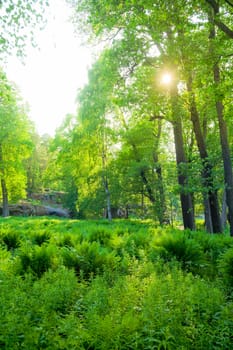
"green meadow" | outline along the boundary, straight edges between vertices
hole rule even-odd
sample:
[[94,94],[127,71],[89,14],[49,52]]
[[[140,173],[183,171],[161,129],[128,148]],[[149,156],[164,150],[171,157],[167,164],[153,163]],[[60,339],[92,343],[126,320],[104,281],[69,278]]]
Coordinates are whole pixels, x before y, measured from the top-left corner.
[[0,218],[0,348],[8,350],[23,349],[29,350],[44,349],[56,350],[75,349],[81,350],[142,349],[180,350],[197,349],[209,350],[220,349],[233,349],[233,304],[232,300],[233,274],[233,240],[227,234],[211,235],[204,232],[183,231],[173,228],[156,227],[152,221],[122,220],[110,222],[102,220],[96,221],[84,221],[64,219],[38,218],[11,218]]

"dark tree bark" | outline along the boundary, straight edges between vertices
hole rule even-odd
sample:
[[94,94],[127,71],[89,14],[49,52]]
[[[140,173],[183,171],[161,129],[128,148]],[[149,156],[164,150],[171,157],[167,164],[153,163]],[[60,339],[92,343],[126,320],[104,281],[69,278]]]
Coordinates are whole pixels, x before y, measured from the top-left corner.
[[[228,219],[230,226],[230,233],[233,237],[233,179],[232,164],[228,139],[228,135],[226,122],[224,118],[224,108],[222,100],[221,94],[219,94],[218,89],[220,87],[221,81],[220,68],[217,60],[213,64],[213,75],[216,88],[215,95],[215,104],[218,121],[222,154],[224,170],[224,175],[226,195],[226,199],[228,210]],[[210,30],[209,38],[210,40],[210,50],[214,55],[214,50],[212,46],[211,41],[215,39],[216,35],[215,27],[214,18],[219,12],[219,7],[217,7],[209,14]]]
[[[230,153],[230,149],[228,141],[228,136],[226,123],[224,119],[223,112],[223,106],[222,101],[216,101],[216,108],[218,119],[220,135],[222,154],[224,169],[224,175],[226,195],[226,199],[228,210],[228,219],[230,226],[230,233],[232,237],[233,235],[233,178],[232,165]],[[215,77],[219,75],[219,68],[215,66],[214,70],[215,76]]]
[[201,160],[202,160],[203,169],[202,172],[203,184],[207,192],[204,196],[205,214],[206,227],[208,232],[212,232],[217,233],[222,232],[221,218],[220,217],[218,199],[217,190],[214,189],[214,183],[212,170],[212,166],[210,163],[206,146],[201,128],[199,116],[196,105],[195,96],[192,90],[192,80],[190,76],[187,82],[187,89],[189,93],[189,99],[191,120],[192,122],[196,140]]
[[188,182],[188,178],[184,171],[182,167],[187,165],[187,162],[184,147],[182,127],[182,122],[178,105],[178,95],[177,86],[175,83],[171,91],[171,97],[173,120],[173,128],[175,145],[176,157],[177,168],[178,174],[178,183],[180,186],[180,197],[181,203],[182,213],[184,228],[188,228],[194,231],[195,227],[194,212],[192,200],[191,195],[187,190]]
[[224,190],[222,198],[222,204],[221,217],[222,227],[225,228],[227,224],[227,210],[226,195],[226,191]]
[[[145,171],[142,169],[141,168],[140,174],[141,178],[146,190],[146,194],[145,194],[148,198],[152,204],[155,204],[156,199],[155,198],[153,191],[147,178]],[[141,161],[136,159],[137,162],[139,162]]]
[[158,199],[159,197],[157,208],[158,217],[160,225],[166,224],[167,223],[166,212],[166,207],[165,192],[163,182],[162,168],[159,162],[158,153],[159,141],[161,136],[162,126],[162,119],[158,119],[158,130],[156,134],[154,132],[155,141],[153,153],[153,158],[158,184],[157,186],[158,190]]
[[[212,0],[206,0],[206,1],[212,8],[214,13],[213,20],[214,24],[223,32],[230,38],[233,39],[233,30],[226,25],[226,24],[219,20],[220,19],[216,16],[219,14],[219,5],[218,1]],[[224,1],[227,3],[232,7],[233,7],[233,4],[229,1]]]

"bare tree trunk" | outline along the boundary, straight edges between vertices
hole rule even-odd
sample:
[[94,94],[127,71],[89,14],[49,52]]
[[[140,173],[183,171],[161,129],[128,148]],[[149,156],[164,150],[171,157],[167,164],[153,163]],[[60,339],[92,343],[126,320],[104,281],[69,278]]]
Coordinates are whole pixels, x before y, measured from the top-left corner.
[[222,154],[224,170],[224,176],[226,195],[226,199],[228,210],[228,219],[230,226],[230,235],[233,236],[233,179],[232,164],[228,139],[228,135],[226,122],[224,118],[224,114],[223,112],[224,108],[221,96],[218,91],[221,83],[221,79],[220,70],[218,62],[215,57],[215,51],[213,46],[211,40],[214,40],[216,36],[214,20],[214,17],[219,14],[219,7],[217,2],[216,6],[213,11],[209,14],[210,30],[209,38],[210,38],[210,51],[213,55],[214,61],[213,68],[213,72],[214,80],[216,88],[215,95],[216,97],[215,104],[218,121]]
[[180,197],[181,203],[182,213],[184,228],[188,228],[194,230],[195,228],[194,213],[192,200],[191,195],[187,190],[188,182],[188,178],[184,171],[183,166],[187,165],[187,162],[185,154],[184,147],[182,127],[182,122],[179,109],[178,102],[178,95],[177,86],[175,83],[171,91],[171,97],[173,120],[173,128],[175,145],[176,157],[177,168],[178,174],[178,183],[180,186]]
[[207,231],[207,232],[212,233],[213,233],[212,217],[211,216],[210,202],[208,196],[209,195],[204,195],[204,207],[205,223],[205,227]]
[[4,179],[1,179],[1,187],[2,191],[3,205],[2,215],[3,217],[7,217],[9,216],[9,212],[8,197],[8,193],[5,181]]
[[218,118],[219,124],[220,138],[221,142],[222,154],[224,169],[225,190],[226,192],[226,201],[228,209],[228,219],[230,226],[230,233],[232,237],[233,235],[233,178],[232,165],[228,140],[228,135],[227,130],[226,123],[223,116],[223,105],[221,101],[217,101],[216,103],[216,107]]
[[227,220],[227,210],[226,195],[226,190],[224,189],[222,201],[222,206],[221,217],[222,227],[225,228],[226,228]]
[[200,124],[199,116],[196,105],[195,96],[192,90],[192,80],[191,75],[187,83],[187,89],[189,93],[190,113],[196,140],[199,152],[203,167],[202,174],[204,188],[209,190],[204,195],[205,215],[206,227],[208,232],[212,232],[217,233],[222,232],[222,228],[220,216],[219,212],[219,208],[217,192],[214,188],[214,183],[212,171],[212,166],[209,161],[208,154]]
[[107,217],[110,221],[112,220],[111,203],[111,198],[107,179],[106,178],[104,179],[103,180],[106,196],[106,200],[107,210]]
[[158,121],[158,129],[156,134],[154,133],[155,140],[153,154],[153,159],[156,171],[158,184],[157,189],[158,187],[158,198],[157,213],[160,225],[167,223],[166,212],[167,209],[166,206],[165,192],[163,182],[162,170],[161,166],[159,162],[158,153],[159,143],[161,136],[162,126],[162,122],[160,118]]

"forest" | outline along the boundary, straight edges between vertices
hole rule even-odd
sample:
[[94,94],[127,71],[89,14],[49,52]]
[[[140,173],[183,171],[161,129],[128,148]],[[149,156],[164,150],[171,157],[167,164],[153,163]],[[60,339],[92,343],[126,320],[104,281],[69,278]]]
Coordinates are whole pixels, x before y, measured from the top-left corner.
[[[70,209],[72,216],[87,219],[105,217],[111,220],[114,216],[152,218],[161,225],[177,221],[186,228],[196,229],[196,218],[203,218],[206,230],[211,233],[223,232],[228,224],[233,235],[233,215],[232,134],[232,90],[231,85],[233,32],[231,27],[232,5],[230,1],[178,1],[171,4],[170,1],[117,2],[67,1],[73,8],[74,28],[80,33],[88,33],[91,41],[101,43],[101,50],[89,73],[88,83],[77,94],[77,115],[67,115],[53,138],[48,135],[39,136],[27,116],[27,111],[14,84],[9,82],[3,70],[1,72],[1,133],[0,137],[1,191],[3,202],[3,217],[8,215],[8,202],[29,198],[31,193],[38,193],[47,188],[64,192],[64,205]],[[17,7],[11,8],[9,0],[5,21],[6,36],[2,38],[2,55],[10,54],[12,50],[23,51],[23,40],[29,39],[17,32]],[[44,9],[43,1],[40,8],[41,16],[33,10],[33,0],[30,6],[21,7],[19,14],[24,22],[31,10],[31,20],[40,24]],[[7,23],[8,13],[12,16],[11,22]]]
[[[0,195],[1,199],[0,244],[0,348],[8,350],[21,349],[88,349],[92,350],[131,349],[188,349],[233,349],[233,307],[232,298],[233,276],[233,174],[232,170],[233,134],[232,74],[233,66],[233,0],[137,0],[65,0],[73,14],[71,20],[76,34],[85,37],[88,43],[100,47],[98,54],[88,73],[88,82],[77,94],[77,114],[67,114],[53,136],[39,135],[34,124],[28,116],[28,109],[15,83],[9,80],[2,64],[0,71]],[[28,40],[35,46],[33,29],[45,27],[44,13],[49,6],[49,0],[7,0],[1,3],[0,58],[3,63],[10,55],[17,54],[23,60]],[[11,217],[11,205],[41,205],[45,199],[56,198],[54,206],[68,210],[69,218],[42,217]]]

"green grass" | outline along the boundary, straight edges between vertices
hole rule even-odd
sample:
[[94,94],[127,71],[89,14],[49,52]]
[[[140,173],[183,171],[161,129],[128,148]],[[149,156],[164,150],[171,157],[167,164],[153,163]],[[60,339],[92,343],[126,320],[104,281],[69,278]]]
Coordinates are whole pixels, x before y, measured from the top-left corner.
[[8,350],[23,349],[31,350],[42,349],[60,350],[65,349],[94,349],[98,350],[125,349],[177,349],[181,350],[198,349],[233,349],[233,304],[232,300],[233,276],[233,239],[226,235],[209,235],[203,232],[180,231],[176,229],[156,227],[152,221],[125,220],[107,221],[84,221],[63,219],[39,218],[15,218],[0,219],[0,348]]

